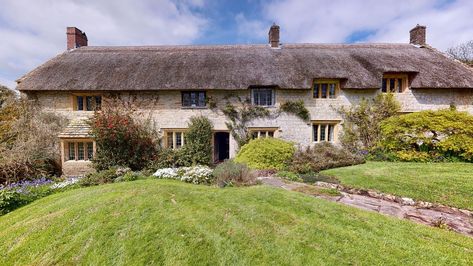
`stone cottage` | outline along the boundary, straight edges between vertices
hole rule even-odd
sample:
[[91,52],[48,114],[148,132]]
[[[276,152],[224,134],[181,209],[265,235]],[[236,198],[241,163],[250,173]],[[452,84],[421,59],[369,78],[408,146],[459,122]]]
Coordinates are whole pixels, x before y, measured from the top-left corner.
[[85,120],[109,97],[122,97],[137,102],[147,102],[138,108],[152,115],[163,138],[162,145],[176,149],[185,144],[185,135],[188,119],[196,115],[206,116],[213,122],[215,130],[213,142],[215,160],[219,161],[234,156],[238,147],[225,124],[226,116],[209,108],[208,98],[221,107],[229,94],[251,99],[252,104],[272,109],[287,101],[303,100],[306,107],[310,112],[310,122],[304,121],[293,115],[283,114],[273,119],[256,119],[249,129],[253,137],[273,137],[285,139],[304,145],[322,141],[337,142],[342,120],[336,107],[354,105],[363,97],[369,98],[379,93],[393,92],[402,106],[402,112],[447,108],[453,103],[459,110],[473,113],[473,70],[447,56],[426,44],[426,27],[417,25],[410,32],[410,44],[367,43],[363,44],[286,44],[280,42],[278,25],[270,27],[268,44],[240,45],[145,46],[111,47],[89,46],[86,34],[74,27],[67,27],[67,50],[33,70],[18,80],[18,88],[23,95],[38,102],[45,110],[62,114],[70,119],[70,124],[60,135],[63,169],[66,175],[82,174],[90,170],[90,160],[95,154],[95,144],[89,134]]

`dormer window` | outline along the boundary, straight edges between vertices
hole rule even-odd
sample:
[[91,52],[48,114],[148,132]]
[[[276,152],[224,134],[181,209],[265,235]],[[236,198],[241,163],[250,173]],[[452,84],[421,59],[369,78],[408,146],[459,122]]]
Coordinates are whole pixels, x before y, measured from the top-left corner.
[[383,76],[381,90],[384,93],[400,93],[404,92],[407,88],[408,86],[408,82],[407,75],[403,74],[386,74]]
[[337,80],[316,80],[314,81],[313,90],[313,98],[328,99],[334,99],[338,96],[339,92],[339,81]]

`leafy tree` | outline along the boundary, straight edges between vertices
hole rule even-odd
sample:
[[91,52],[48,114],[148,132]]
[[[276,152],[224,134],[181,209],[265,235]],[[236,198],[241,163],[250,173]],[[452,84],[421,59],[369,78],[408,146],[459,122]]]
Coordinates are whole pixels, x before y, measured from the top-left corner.
[[339,111],[344,120],[343,125],[343,134],[341,138],[341,142],[343,146],[353,152],[357,153],[361,151],[369,151],[373,150],[380,139],[380,134],[381,132],[380,125],[382,121],[397,114],[400,110],[400,105],[391,93],[378,94],[373,100],[362,99],[358,105],[347,108],[345,107],[340,108]]
[[458,60],[471,66],[473,66],[473,40],[470,41],[462,44],[449,48],[446,52],[449,55],[453,58]]

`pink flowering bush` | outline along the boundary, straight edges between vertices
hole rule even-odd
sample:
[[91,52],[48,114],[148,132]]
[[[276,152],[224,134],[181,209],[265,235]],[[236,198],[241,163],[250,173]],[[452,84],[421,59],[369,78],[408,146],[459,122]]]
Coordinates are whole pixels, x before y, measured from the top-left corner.
[[131,168],[133,170],[140,170],[154,160],[158,152],[158,145],[157,134],[149,121],[141,121],[132,116],[131,112],[119,107],[104,108],[101,112],[96,112],[91,122],[92,134],[95,138],[97,150],[96,155],[93,161],[94,165],[98,171],[108,169],[113,166],[123,166]]

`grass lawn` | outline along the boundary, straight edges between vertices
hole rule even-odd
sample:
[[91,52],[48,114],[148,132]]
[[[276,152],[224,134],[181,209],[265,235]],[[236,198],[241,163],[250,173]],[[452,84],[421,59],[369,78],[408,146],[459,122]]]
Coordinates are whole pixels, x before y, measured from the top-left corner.
[[400,196],[409,197],[420,200],[439,203],[451,206],[473,210],[473,164],[469,163],[416,163],[394,162],[367,162],[366,164],[348,167],[339,168],[322,171],[321,174],[335,177],[340,180],[343,185],[359,188],[372,189]]
[[473,239],[452,232],[420,225],[352,208],[301,194],[263,186],[244,188],[219,188],[193,185],[167,180],[141,180],[79,189],[52,195],[0,217],[0,265],[75,264],[108,265],[179,264],[274,264],[343,264],[370,265],[374,264],[405,265],[447,264],[468,265],[473,257]]

